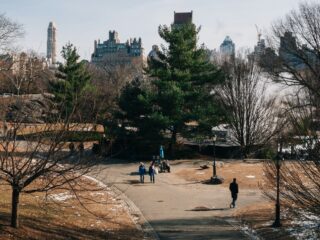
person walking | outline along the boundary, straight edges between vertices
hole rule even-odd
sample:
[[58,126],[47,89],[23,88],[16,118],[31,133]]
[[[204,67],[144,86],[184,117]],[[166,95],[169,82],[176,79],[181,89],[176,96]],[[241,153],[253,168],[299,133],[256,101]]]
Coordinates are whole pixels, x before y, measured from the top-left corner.
[[145,166],[141,161],[139,167],[140,182],[143,183],[144,183],[144,176],[146,171]]
[[234,178],[232,184],[231,182],[229,188],[231,192],[232,202],[230,205],[230,209],[231,207],[235,208],[235,204],[237,199],[238,193],[239,192],[238,185],[236,182],[236,178]]
[[149,168],[150,182],[156,183],[155,182],[155,168],[153,163],[152,163]]

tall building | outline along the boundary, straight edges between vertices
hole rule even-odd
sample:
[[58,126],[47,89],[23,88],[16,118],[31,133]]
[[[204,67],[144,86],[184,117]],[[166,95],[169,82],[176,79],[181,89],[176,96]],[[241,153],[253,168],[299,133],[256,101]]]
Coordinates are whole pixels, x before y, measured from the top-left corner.
[[226,36],[226,37],[220,46],[220,54],[222,58],[222,59],[227,60],[233,59],[235,55],[235,45],[232,40],[229,36]]
[[192,16],[193,12],[192,11],[190,12],[174,12],[174,23],[172,24],[177,25],[192,23]]
[[257,43],[254,47],[254,51],[248,55],[249,60],[258,63],[260,63],[261,58],[262,59],[266,52],[266,48],[267,49],[265,44],[265,40],[262,38],[261,37],[262,34],[258,31],[258,39]]
[[109,39],[101,43],[100,40],[94,40],[94,51],[91,56],[91,62],[95,64],[108,64],[109,66],[126,65],[131,64],[134,62],[139,63],[137,64],[143,63],[143,53],[142,42],[141,38],[137,39],[136,38],[128,40],[124,43],[121,43],[119,39],[117,31],[109,31]]
[[[193,11],[189,12],[175,12],[174,10],[174,20],[172,24],[171,25],[172,28],[179,29],[182,25],[187,24],[192,24],[192,21]],[[158,45],[154,45],[153,44],[152,49],[149,53],[147,59],[148,64],[149,64],[153,61],[151,60],[160,60],[158,56],[159,50],[159,49]]]
[[48,27],[47,36],[47,58],[50,64],[55,64],[56,62],[56,27],[54,23],[55,22],[50,22]]

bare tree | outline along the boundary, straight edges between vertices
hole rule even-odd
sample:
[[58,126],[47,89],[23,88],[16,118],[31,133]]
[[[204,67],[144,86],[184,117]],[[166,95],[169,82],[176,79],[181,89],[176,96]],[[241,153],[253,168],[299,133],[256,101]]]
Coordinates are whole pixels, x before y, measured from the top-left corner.
[[226,81],[222,86],[215,90],[227,114],[227,120],[230,126],[231,132],[231,140],[235,143],[240,145],[244,155],[249,153],[250,147],[257,145],[265,145],[271,138],[275,131],[276,109],[275,98],[267,95],[267,80],[263,75],[260,68],[252,61],[247,61],[245,54],[241,53],[233,61],[225,62],[222,67],[226,75]]
[[142,77],[143,73],[143,66],[140,58],[138,59],[133,59],[128,62],[120,64],[116,62],[111,62],[106,60],[101,62],[98,66],[105,72],[105,76],[108,83],[112,85],[112,87],[118,97],[119,95],[121,90],[125,85],[127,83],[137,78],[138,78]]
[[[292,211],[298,213],[301,217],[305,213],[312,213],[318,216],[320,215],[320,184],[320,167],[319,122],[320,110],[319,106],[320,90],[320,4],[316,2],[302,2],[298,10],[293,10],[282,19],[274,23],[272,27],[272,32],[269,41],[274,50],[278,51],[279,65],[269,71],[274,80],[285,84],[289,86],[296,86],[293,89],[293,96],[284,103],[285,109],[283,116],[287,121],[288,125],[288,130],[279,137],[291,150],[291,156],[286,156],[296,159],[293,161],[285,161],[281,167],[281,174],[282,184],[281,193],[282,199]],[[266,195],[273,199],[274,197],[274,178],[276,170],[273,162],[268,162],[265,167],[265,171],[269,188],[265,188]]]
[[86,99],[91,99],[93,108],[89,110],[94,113],[98,121],[103,121],[112,117],[112,113],[117,107],[116,101],[119,96],[122,89],[127,83],[137,78],[143,78],[143,72],[142,65],[140,61],[131,60],[125,64],[122,64],[111,61],[112,62],[105,60],[104,62],[103,60],[97,65],[90,64],[87,66],[90,73],[92,77],[92,84],[94,87],[94,91],[88,92],[89,96]]
[[[80,185],[79,179],[85,174],[89,172],[94,163],[91,158],[90,161],[81,154],[75,156],[70,159],[70,153],[66,149],[68,145],[68,139],[73,133],[77,133],[77,136],[81,138],[86,132],[90,131],[94,132],[98,131],[94,123],[83,124],[71,123],[68,119],[62,118],[58,113],[50,123],[38,124],[27,124],[23,122],[24,116],[17,115],[11,122],[2,122],[0,146],[0,179],[10,185],[12,189],[12,199],[11,222],[11,227],[18,227],[18,214],[20,194],[27,194],[37,192],[47,192],[53,189],[69,186],[72,192],[76,187]],[[38,182],[37,185],[32,183]]]
[[21,53],[14,53],[8,54],[3,56],[3,60],[1,64],[2,69],[0,72],[0,76],[3,82],[1,88],[4,90],[10,90],[14,93],[18,95],[22,94],[41,93],[45,91],[48,87],[48,81],[53,78],[53,73],[49,70],[45,59],[39,56],[35,52],[31,52],[28,54],[23,52]]
[[24,33],[22,25],[16,22],[5,16],[5,14],[0,14],[0,50],[3,51],[7,51],[14,41],[24,35]]
[[309,3],[303,1],[300,5],[299,10],[293,10],[282,19],[275,22],[272,26],[272,32],[269,38],[269,42],[272,48],[277,52],[278,52],[280,63],[276,68],[272,68],[270,72],[274,79],[290,86],[298,86],[307,89],[312,92],[315,96],[320,97],[320,93],[319,89],[320,85],[320,25],[320,4],[315,2]]
[[[296,213],[302,217],[307,214],[313,214],[316,216],[320,216],[320,140],[317,131],[319,125],[319,121],[317,117],[319,109],[310,104],[310,95],[305,90],[292,96],[285,102],[284,106],[286,106],[283,116],[288,124],[286,131],[281,133],[278,137],[280,152],[285,148],[288,152],[284,154],[286,158],[290,158],[293,160],[286,160],[281,165],[281,198],[286,207],[290,209],[292,213]],[[276,168],[273,161],[267,161],[264,168],[266,180],[266,184],[263,188],[264,192],[269,198],[274,200],[275,196],[275,178]]]
[[[95,119],[86,118],[87,121],[79,123],[79,115],[83,106],[88,106],[85,96],[77,92],[76,100],[70,99],[70,94],[72,98],[75,91],[79,91],[87,88],[86,84],[90,76],[84,71],[83,64],[78,62],[78,55],[76,55],[76,49],[69,45],[72,52],[67,58],[68,62],[60,66],[61,70],[73,63],[72,71],[67,71],[63,72],[65,79],[58,79],[57,82],[61,83],[54,92],[55,96],[51,100],[52,106],[49,113],[45,114],[44,124],[36,124],[37,119],[29,116],[28,124],[25,123],[26,115],[22,108],[16,108],[15,115],[11,109],[7,109],[7,114],[9,122],[4,121],[2,133],[0,140],[0,179],[10,185],[12,189],[12,200],[11,223],[11,227],[18,227],[18,213],[20,194],[22,193],[26,194],[36,192],[46,192],[58,188],[63,188],[67,185],[71,191],[76,194],[75,188],[81,188],[79,179],[88,172],[95,162],[84,157],[83,150],[83,142],[86,138],[86,132],[103,133],[103,127],[99,130],[95,124]],[[79,147],[80,154],[70,159],[70,152],[65,150],[68,146],[68,140],[74,136],[82,143]],[[72,89],[61,88],[68,85],[70,79],[78,82],[82,80],[83,85]],[[15,106],[23,105],[25,99],[21,97],[17,97]],[[68,105],[68,115],[59,107]],[[72,56],[76,56],[75,58],[70,60]]]

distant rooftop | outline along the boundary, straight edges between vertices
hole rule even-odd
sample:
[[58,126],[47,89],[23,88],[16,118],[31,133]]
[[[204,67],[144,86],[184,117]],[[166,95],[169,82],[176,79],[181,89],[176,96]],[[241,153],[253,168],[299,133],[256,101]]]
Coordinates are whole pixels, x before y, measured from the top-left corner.
[[192,12],[174,12],[174,24],[183,24],[192,23],[192,13],[194,12],[190,11]]

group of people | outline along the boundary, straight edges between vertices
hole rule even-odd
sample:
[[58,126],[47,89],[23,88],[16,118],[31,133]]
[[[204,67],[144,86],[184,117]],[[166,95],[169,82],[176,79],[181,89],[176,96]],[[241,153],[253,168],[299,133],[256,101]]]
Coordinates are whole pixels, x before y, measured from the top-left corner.
[[[154,160],[153,160],[150,165],[148,169],[148,173],[150,177],[150,182],[155,183],[155,174],[159,173],[158,172],[158,170],[155,165],[156,165],[156,161]],[[170,172],[170,166],[168,160],[161,160],[158,164],[160,168],[160,172],[166,172],[164,171]],[[146,168],[144,164],[145,163],[140,162],[139,169],[140,182],[143,183],[144,183],[144,177],[146,173]]]
[[[230,208],[235,208],[239,190],[238,185],[236,181],[236,178],[234,178],[232,183],[230,183],[229,188],[231,195],[232,201],[230,205]],[[156,160],[155,156],[153,156],[153,160],[150,165],[148,171],[150,178],[150,182],[155,183],[155,175],[157,171],[156,170],[155,163],[156,165]],[[170,165],[168,161],[169,160],[159,160],[158,164],[160,168],[161,173],[166,171],[170,172]],[[146,169],[144,163],[140,162],[139,168],[140,182],[144,184],[144,177],[146,173]],[[160,146],[160,158],[164,158],[164,153],[163,148],[164,147]]]
[[[158,169],[155,167],[156,163],[159,167],[160,172],[166,172],[164,171],[170,172],[170,166],[168,160],[164,160],[164,149],[162,145],[161,144],[159,151],[159,156],[154,156],[152,157],[152,161],[149,167],[148,172],[148,173],[150,177],[150,182],[155,183],[155,174],[159,173],[158,172]],[[145,163],[140,162],[139,168],[140,182],[143,183],[144,183],[144,177],[146,173],[146,168],[144,164]]]
[[[153,161],[149,167],[148,173],[149,173],[150,178],[150,182],[155,183],[155,172],[156,174],[155,165]],[[146,173],[146,169],[144,163],[140,162],[139,168],[140,182],[143,183],[144,183],[144,177]]]

